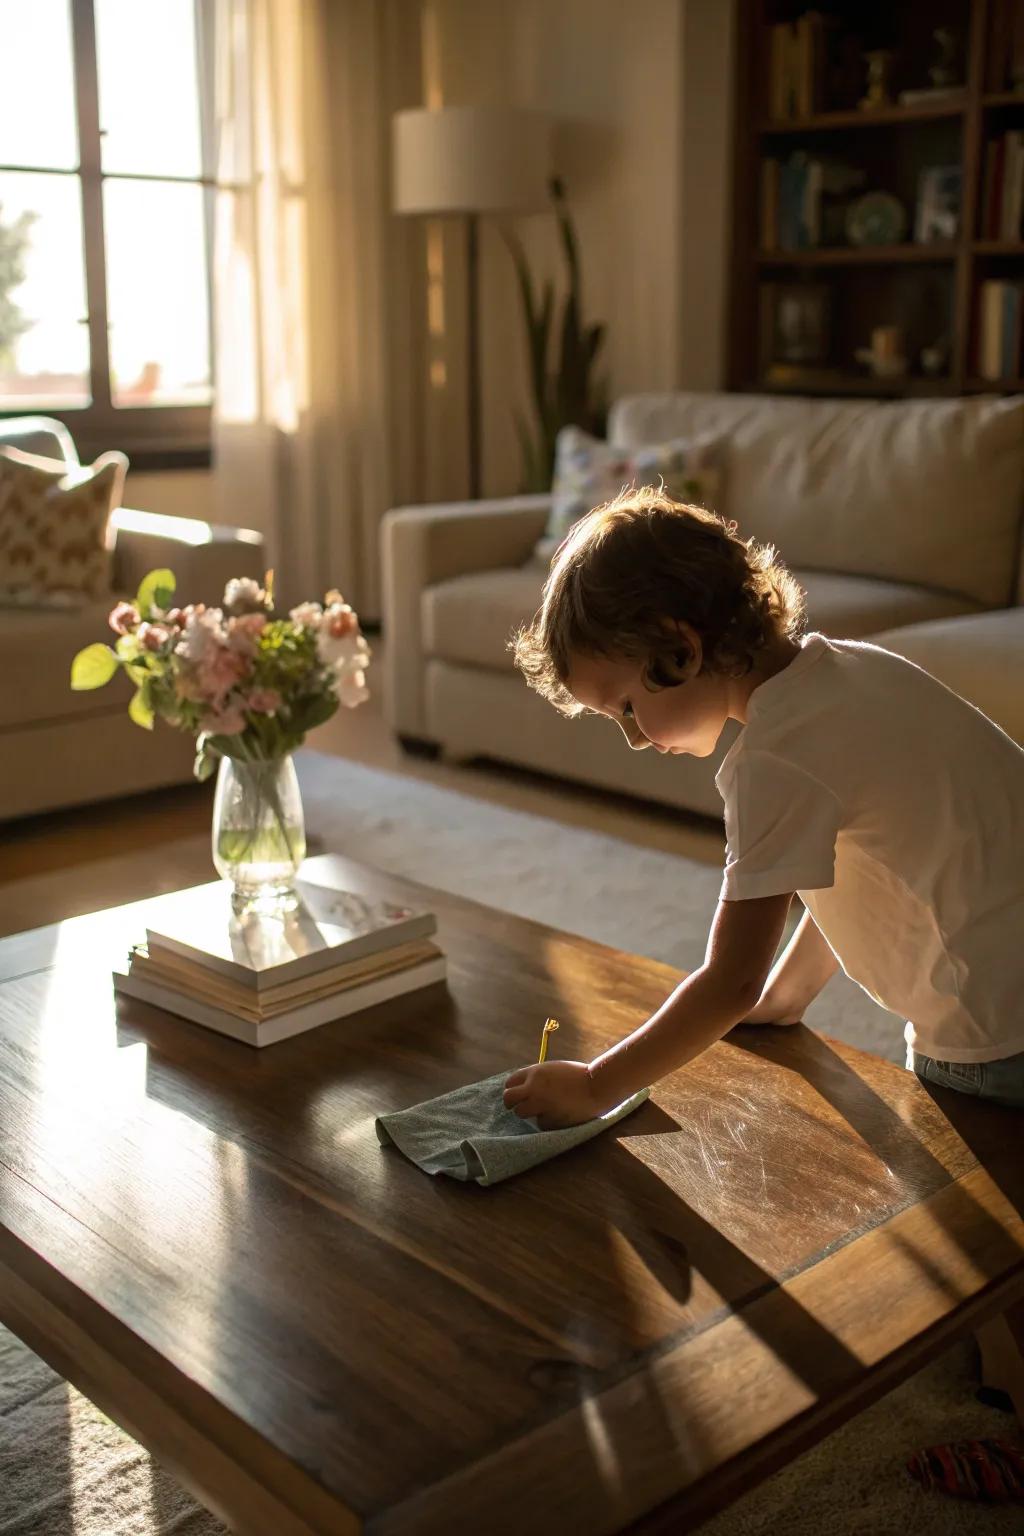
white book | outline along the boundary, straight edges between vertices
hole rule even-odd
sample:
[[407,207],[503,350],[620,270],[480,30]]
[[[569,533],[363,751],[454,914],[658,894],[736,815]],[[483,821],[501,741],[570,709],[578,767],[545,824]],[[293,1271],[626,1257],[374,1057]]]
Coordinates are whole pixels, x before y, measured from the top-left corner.
[[291,1012],[260,1023],[244,1020],[228,1012],[141,977],[117,971],[113,974],[114,992],[144,1002],[255,1047],[270,1045],[317,1027],[366,1010],[397,997],[443,982],[446,977],[446,961],[443,954],[422,963],[304,1005]]
[[232,909],[230,883],[220,880],[159,898],[150,909],[145,945],[154,956],[166,950],[258,991],[430,937],[438,929],[435,914],[386,902],[369,900],[357,893],[301,879],[295,883],[300,900],[296,910],[280,917],[237,916]]

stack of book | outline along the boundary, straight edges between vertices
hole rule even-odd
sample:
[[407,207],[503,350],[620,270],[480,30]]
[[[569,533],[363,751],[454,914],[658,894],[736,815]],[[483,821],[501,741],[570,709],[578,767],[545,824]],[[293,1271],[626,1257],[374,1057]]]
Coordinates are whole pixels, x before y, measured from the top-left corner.
[[826,66],[826,28],[830,19],[815,11],[808,11],[794,23],[782,22],[771,27],[769,98],[771,117],[776,120],[810,117],[820,110],[823,98]]
[[991,280],[981,283],[978,346],[978,371],[981,378],[991,381],[1017,380],[1024,375],[1024,344],[1021,337],[1024,324],[1024,282]]
[[986,240],[1018,242],[1024,233],[1024,131],[1012,131],[989,141],[986,151],[981,209],[981,236]]
[[231,907],[231,890],[223,880],[162,898],[153,904],[144,942],[131,949],[127,971],[114,972],[114,990],[255,1046],[269,1045],[446,979],[445,957],[431,938],[438,926],[432,913],[365,899],[353,893],[299,882],[299,908],[281,917],[236,916]]

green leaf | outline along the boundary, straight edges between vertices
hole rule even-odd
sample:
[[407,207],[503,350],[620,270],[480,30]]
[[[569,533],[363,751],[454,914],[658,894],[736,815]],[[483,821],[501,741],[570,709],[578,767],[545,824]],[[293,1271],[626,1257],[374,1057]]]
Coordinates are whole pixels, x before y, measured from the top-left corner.
[[155,605],[164,609],[169,606],[176,587],[174,572],[166,568],[158,568],[149,572],[141,582],[136,599],[136,605],[142,618],[148,618],[151,608]]
[[237,761],[245,762],[250,761],[250,755],[240,735],[215,735],[211,734],[206,737],[208,751],[212,751],[219,756],[229,757]]
[[128,712],[134,723],[144,729],[150,730],[154,729],[154,713],[146,698],[145,689],[139,686],[129,703]]
[[303,736],[308,732],[332,718],[340,705],[336,696],[330,694],[311,698],[301,703],[293,709],[289,723],[291,733],[297,733]]
[[204,746],[198,750],[194,761],[193,772],[195,779],[199,782],[205,782],[214,774],[218,766],[218,754]]
[[72,691],[84,691],[103,687],[111,678],[117,670],[118,660],[113,650],[107,645],[97,642],[81,650],[74,658],[71,665],[70,684]]

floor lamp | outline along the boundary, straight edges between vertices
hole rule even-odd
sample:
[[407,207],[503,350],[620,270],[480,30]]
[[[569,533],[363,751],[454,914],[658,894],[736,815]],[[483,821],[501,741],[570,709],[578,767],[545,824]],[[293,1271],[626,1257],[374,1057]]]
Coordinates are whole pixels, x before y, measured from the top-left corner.
[[481,395],[479,339],[479,216],[484,213],[538,210],[549,205],[550,151],[550,121],[541,114],[511,107],[465,106],[437,109],[413,109],[396,113],[393,122],[394,211],[406,215],[465,215],[467,228],[467,375],[470,496],[475,499],[481,495]]

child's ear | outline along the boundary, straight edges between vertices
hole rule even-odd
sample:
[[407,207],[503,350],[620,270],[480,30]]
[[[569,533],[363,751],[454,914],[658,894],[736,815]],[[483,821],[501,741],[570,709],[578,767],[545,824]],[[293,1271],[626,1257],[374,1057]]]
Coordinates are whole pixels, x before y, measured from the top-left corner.
[[685,683],[694,672],[692,652],[681,647],[673,651],[652,652],[645,669],[645,681],[650,688],[655,689],[675,687]]
[[677,683],[685,682],[698,673],[701,669],[703,656],[701,639],[697,631],[689,624],[681,620],[666,621],[666,626],[669,631],[667,649],[670,655],[672,668],[678,675],[675,679]]

